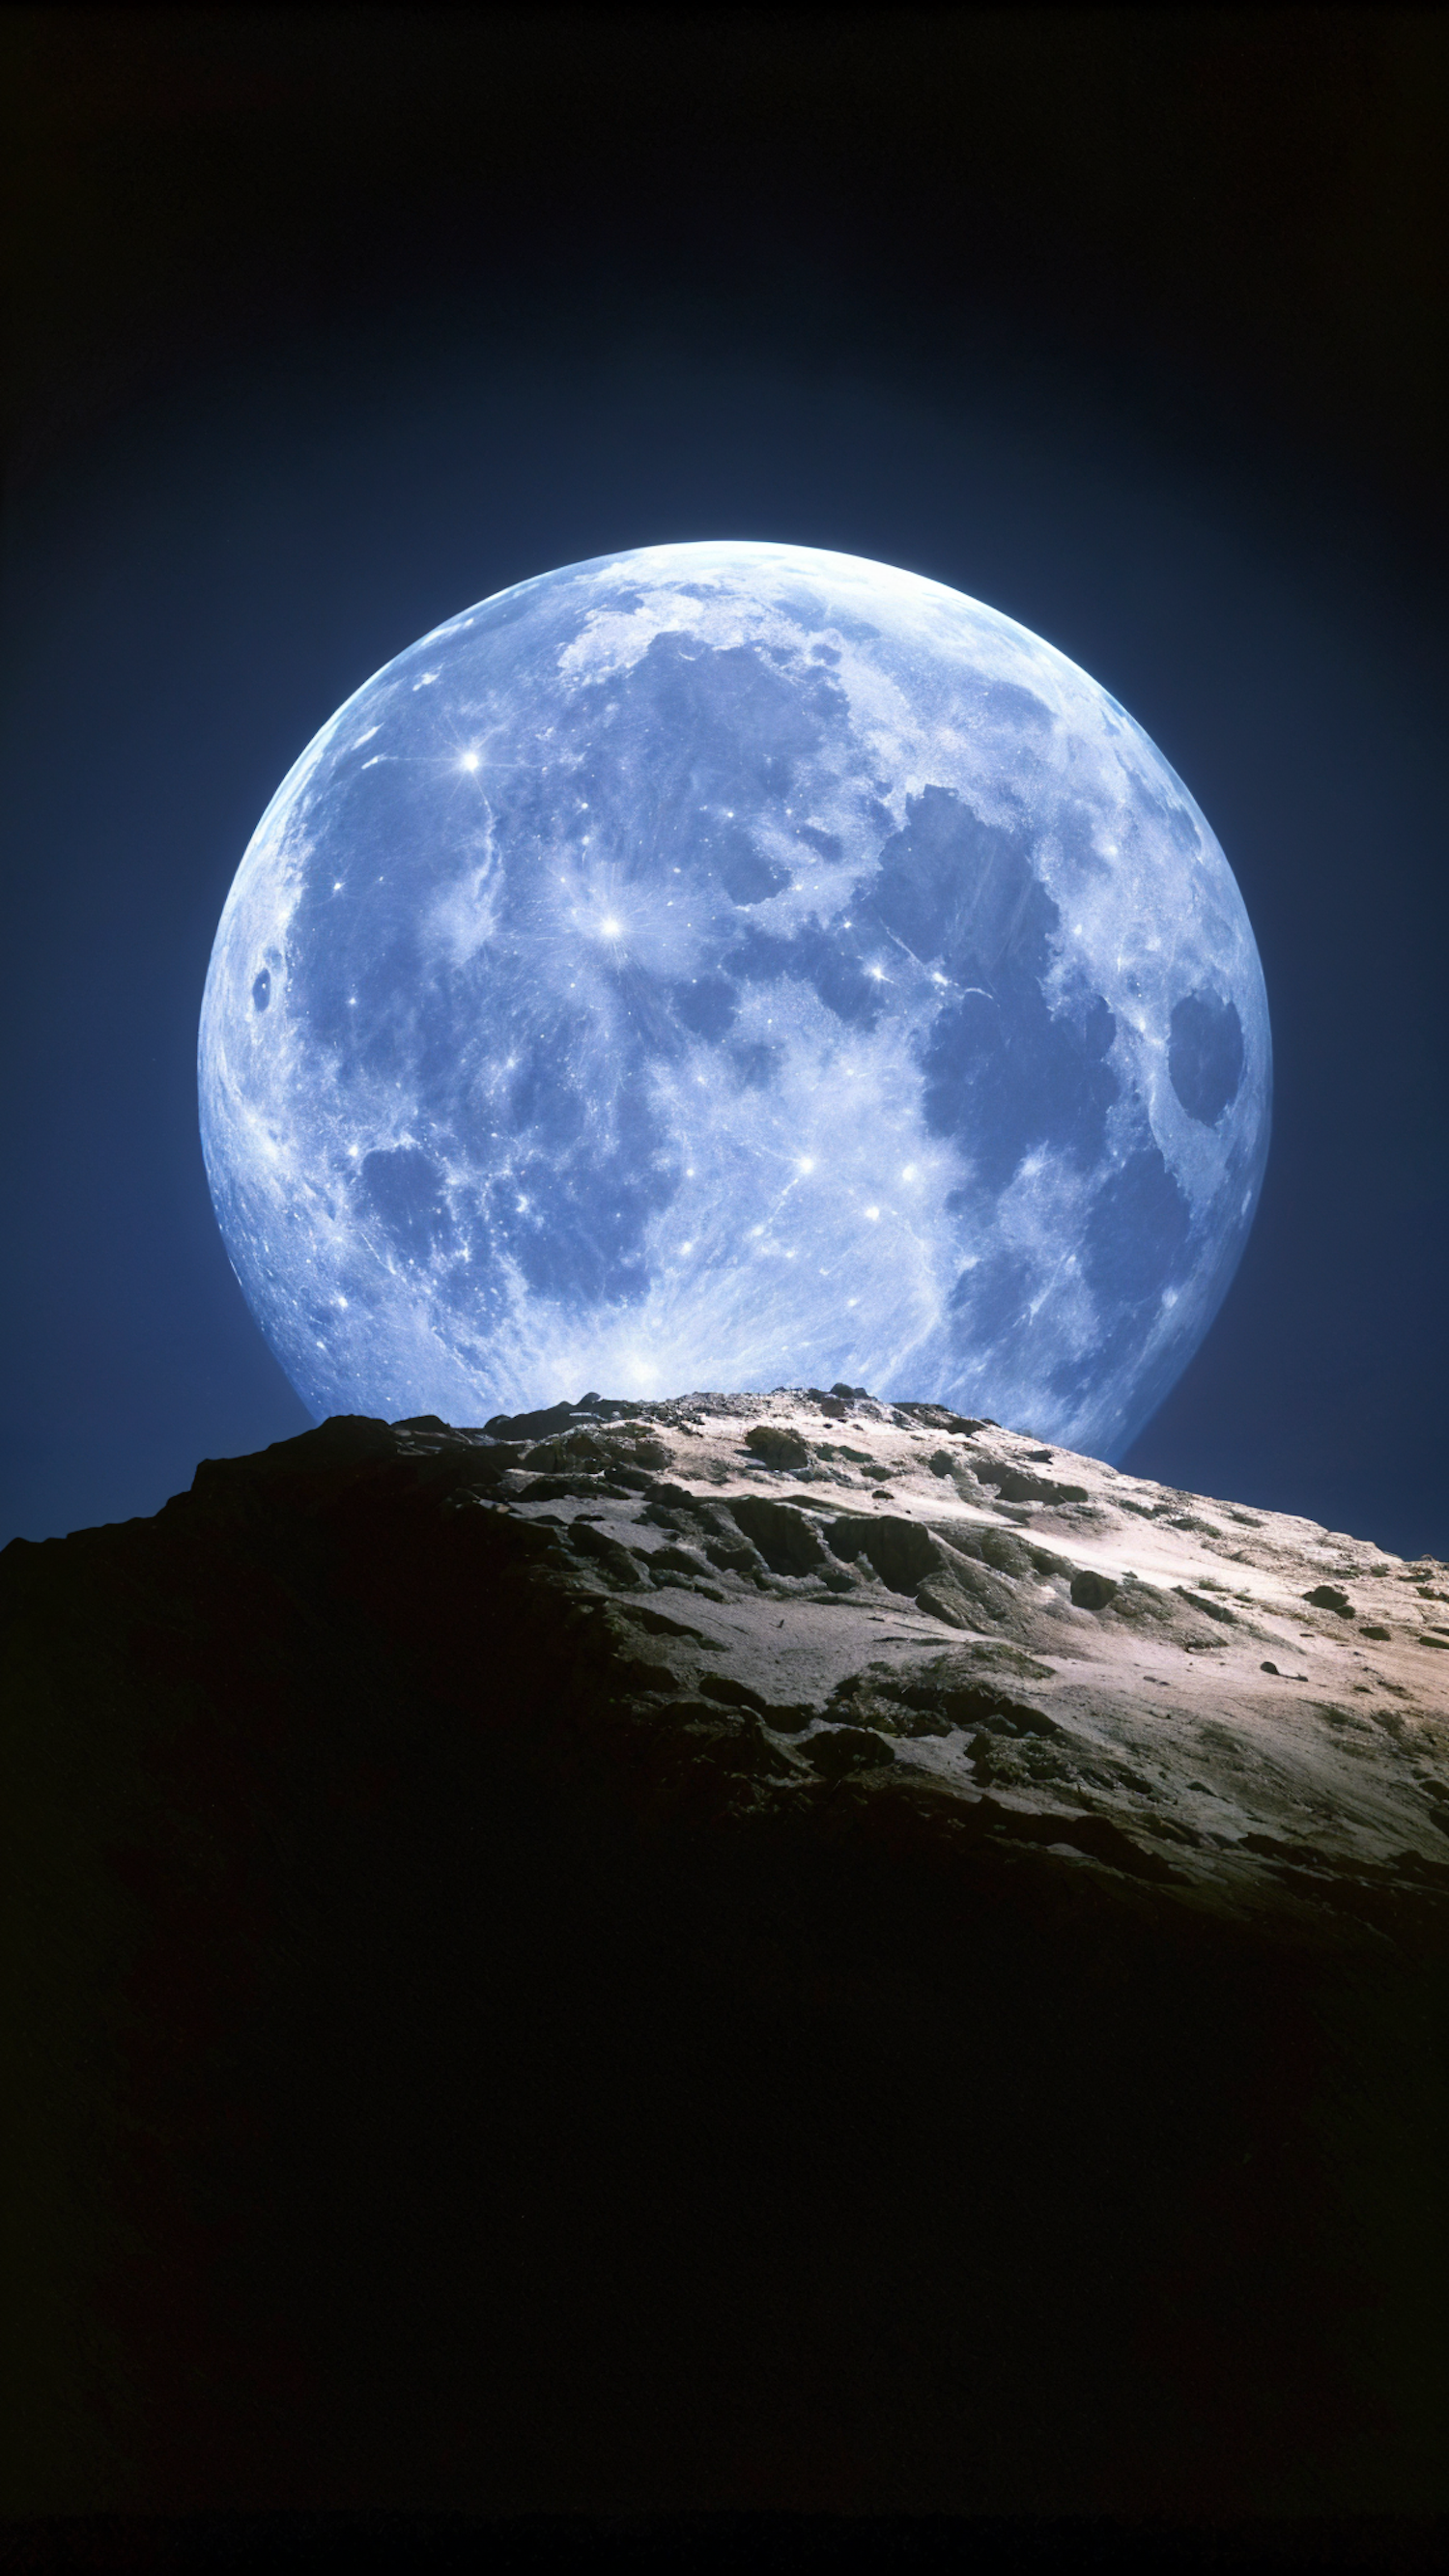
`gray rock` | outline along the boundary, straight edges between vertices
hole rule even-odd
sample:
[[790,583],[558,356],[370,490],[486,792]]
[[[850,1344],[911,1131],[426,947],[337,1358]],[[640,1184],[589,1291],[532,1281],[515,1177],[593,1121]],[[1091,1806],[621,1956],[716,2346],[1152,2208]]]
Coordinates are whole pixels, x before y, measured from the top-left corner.
[[1019,1503],[1038,1502],[1046,1504],[1079,1503],[1090,1499],[1087,1486],[1056,1481],[1009,1467],[979,1467],[977,1471],[981,1481],[995,1487],[1003,1501]]
[[853,1725],[823,1727],[810,1735],[803,1748],[813,1766],[831,1779],[853,1771],[877,1769],[896,1760],[894,1748],[886,1737],[875,1730]]
[[1085,1569],[1073,1574],[1070,1585],[1070,1597],[1075,1606],[1093,1611],[1100,1611],[1113,1601],[1120,1587],[1117,1582],[1099,1571]]
[[967,1559],[960,1559],[917,1587],[916,1598],[920,1606],[957,1627],[978,1630],[985,1627],[1017,1628],[1020,1624],[1019,1606],[1011,1586]]
[[787,1469],[808,1466],[810,1459],[810,1451],[804,1439],[795,1433],[767,1423],[754,1426],[745,1434],[744,1447],[764,1465],[772,1468]]
[[736,1524],[757,1549],[771,1571],[781,1575],[805,1575],[824,1568],[829,1561],[813,1521],[799,1509],[760,1495],[734,1499],[728,1507]]
[[940,1544],[922,1524],[884,1512],[875,1518],[844,1516],[831,1522],[827,1531],[832,1552],[849,1563],[864,1555],[890,1590],[912,1595],[923,1578],[946,1569],[948,1560]]
[[599,1567],[612,1580],[627,1589],[647,1584],[648,1577],[637,1560],[623,1544],[587,1521],[575,1519],[569,1527],[568,1536],[573,1547]]

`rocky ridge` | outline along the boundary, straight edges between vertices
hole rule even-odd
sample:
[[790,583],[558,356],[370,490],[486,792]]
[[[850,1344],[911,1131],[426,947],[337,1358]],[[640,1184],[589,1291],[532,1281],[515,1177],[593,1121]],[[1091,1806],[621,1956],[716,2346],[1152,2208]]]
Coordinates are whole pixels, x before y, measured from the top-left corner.
[[992,1424],[841,1388],[633,1403],[595,1397],[475,1428],[342,1417],[253,1457],[210,1461],[159,1514],[0,1554],[0,2027],[8,2163],[0,2512],[326,2510],[1250,2513],[1443,2510],[1449,2248],[1449,1571],[1298,1520],[1157,1487]]
[[[415,1479],[450,1514],[498,1516],[527,1551],[530,1583],[565,1594],[637,1723],[734,1783],[749,1804],[790,1798],[846,1776],[942,1800],[986,1832],[1033,1842],[1060,1864],[1091,1862],[1230,1905],[1293,1902],[1376,1913],[1375,1898],[1449,1891],[1449,1660],[1449,1569],[1428,1557],[1409,1565],[1341,1532],[1159,1486],[932,1404],[888,1405],[844,1387],[635,1404],[596,1397],[463,1431],[429,1418],[384,1426],[336,1420],[313,1439]],[[268,1455],[277,1474],[309,1454],[307,1437]],[[203,1468],[198,1487],[249,1469]]]

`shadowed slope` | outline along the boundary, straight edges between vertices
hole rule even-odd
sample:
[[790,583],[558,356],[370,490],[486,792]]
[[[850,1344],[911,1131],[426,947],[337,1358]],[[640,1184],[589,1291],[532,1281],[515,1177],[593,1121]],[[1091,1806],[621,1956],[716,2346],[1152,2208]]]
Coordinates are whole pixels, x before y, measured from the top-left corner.
[[16,2140],[7,2510],[338,2507],[1203,2512],[1423,2509],[1441,2501],[1446,1894],[1441,1568],[1388,1566],[1347,1539],[1153,1489],[933,1407],[885,1408],[843,1393],[570,1407],[480,1433],[342,1419],[252,1459],[208,1463],[158,1518],[5,1551],[5,1799],[16,2012],[5,2089]]

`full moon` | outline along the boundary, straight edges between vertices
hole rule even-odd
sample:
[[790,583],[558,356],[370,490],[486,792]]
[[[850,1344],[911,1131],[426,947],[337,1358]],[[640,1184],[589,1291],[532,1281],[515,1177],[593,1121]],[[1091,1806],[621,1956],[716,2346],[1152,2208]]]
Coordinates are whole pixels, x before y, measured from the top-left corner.
[[199,1029],[200,1124],[213,1201],[232,1264],[266,1340],[312,1413],[435,1414],[462,1425],[595,1388],[620,1396],[847,1382],[886,1397],[933,1399],[1107,1458],[1120,1453],[1181,1374],[1223,1298],[1252,1222],[1267,1151],[1272,1063],[1264,981],[1243,900],[1212,830],[1160,752],[1101,685],[1018,623],[935,581],[865,559],[776,543],[710,542],[653,546],[543,573],[453,617],[374,675],[317,734],[279,788],[244,854],[215,938]]

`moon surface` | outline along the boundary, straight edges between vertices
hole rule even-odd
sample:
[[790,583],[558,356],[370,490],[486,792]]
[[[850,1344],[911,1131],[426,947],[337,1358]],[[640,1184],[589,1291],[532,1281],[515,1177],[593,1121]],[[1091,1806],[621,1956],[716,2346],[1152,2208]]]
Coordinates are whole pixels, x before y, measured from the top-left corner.
[[1058,651],[1003,615],[927,578],[863,559],[782,544],[723,542],[656,546],[550,571],[458,615],[387,664],[324,725],[278,789],[243,858],[217,930],[199,1028],[200,1126],[214,1205],[235,1272],[266,1339],[309,1409],[477,1422],[599,1386],[616,1396],[851,1382],[880,1395],[935,1399],[1104,1457],[1120,1454],[1189,1361],[1225,1293],[1252,1222],[1268,1147],[1271,1071],[1267,1001],[1252,929],[1228,862],[1185,786],[1121,706]]

